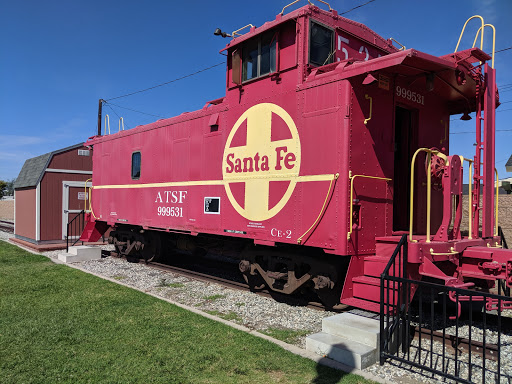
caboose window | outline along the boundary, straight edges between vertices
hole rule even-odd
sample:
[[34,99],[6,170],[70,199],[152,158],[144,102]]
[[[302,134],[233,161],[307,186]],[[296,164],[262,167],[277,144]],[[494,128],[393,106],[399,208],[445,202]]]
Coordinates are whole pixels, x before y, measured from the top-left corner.
[[316,66],[321,66],[334,62],[334,31],[311,20],[310,27],[309,50],[309,64]]
[[253,40],[243,47],[242,54],[243,65],[242,66],[242,81],[250,80],[276,71],[276,42],[277,34],[267,34],[256,40]]
[[132,158],[131,177],[133,179],[139,179],[140,177],[141,163],[141,153],[139,152],[136,152],[132,153]]

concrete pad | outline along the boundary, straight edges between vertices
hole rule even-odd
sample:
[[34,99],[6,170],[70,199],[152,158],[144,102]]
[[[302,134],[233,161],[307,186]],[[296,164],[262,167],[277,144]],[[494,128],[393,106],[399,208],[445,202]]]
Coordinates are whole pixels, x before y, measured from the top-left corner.
[[99,247],[83,246],[75,246],[69,248],[69,253],[62,253],[58,255],[58,259],[63,262],[66,263],[78,262],[92,260],[101,259],[101,250]]
[[311,335],[306,338],[306,350],[328,357],[343,364],[359,369],[363,369],[376,363],[378,356],[377,349],[373,347],[350,340],[349,339],[321,332],[316,334]]
[[322,328],[323,332],[349,339],[356,342],[368,345],[375,348],[379,348],[380,336],[380,322],[377,320],[349,313],[343,313],[324,318],[322,322]]

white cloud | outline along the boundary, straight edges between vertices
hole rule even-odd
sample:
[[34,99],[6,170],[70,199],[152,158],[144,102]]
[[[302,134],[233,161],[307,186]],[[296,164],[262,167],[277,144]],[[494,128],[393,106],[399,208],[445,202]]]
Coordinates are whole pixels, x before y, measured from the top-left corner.
[[9,148],[18,147],[22,147],[30,145],[37,145],[48,141],[47,137],[34,136],[12,135],[0,135],[0,147],[5,147]]

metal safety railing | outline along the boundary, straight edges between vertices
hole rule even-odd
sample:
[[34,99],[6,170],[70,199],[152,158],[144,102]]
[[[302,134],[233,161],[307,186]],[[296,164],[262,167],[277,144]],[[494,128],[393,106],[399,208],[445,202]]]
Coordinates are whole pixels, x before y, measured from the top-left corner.
[[400,269],[395,267],[400,257],[395,256],[381,277],[381,307],[380,318],[381,326],[380,353],[381,366],[388,360],[392,360],[415,367],[431,378],[432,373],[457,382],[468,383],[510,382],[512,378],[510,371],[501,362],[506,358],[503,339],[504,333],[510,334],[510,320],[502,315],[502,306],[511,300],[503,289],[501,283],[497,284],[497,294],[476,291],[410,279],[406,276],[407,262],[406,257]]
[[408,250],[407,235],[404,234],[397,245],[380,278],[380,365],[384,364],[388,352],[398,348],[400,340],[405,340],[407,335],[405,327],[400,327],[401,324],[405,323],[405,317],[408,312],[408,307],[412,294],[404,290],[404,284],[390,279],[389,276],[407,278],[408,258]]
[[70,246],[73,246],[80,241],[80,237],[85,227],[85,212],[86,211],[82,210],[72,219],[67,223],[66,240],[66,252],[68,252]]

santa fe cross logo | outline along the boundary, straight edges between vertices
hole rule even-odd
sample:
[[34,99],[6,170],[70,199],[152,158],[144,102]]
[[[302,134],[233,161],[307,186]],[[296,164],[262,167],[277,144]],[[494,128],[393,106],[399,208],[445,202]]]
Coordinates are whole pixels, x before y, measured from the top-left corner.
[[[272,218],[285,206],[294,191],[299,173],[301,160],[301,147],[298,132],[293,119],[283,108],[271,103],[261,103],[250,108],[243,113],[234,125],[229,135],[225,146],[223,160],[223,177],[225,189],[230,202],[237,212],[248,220],[263,221]],[[271,181],[289,181],[286,190],[273,206],[269,208],[270,194],[270,185]],[[285,136],[290,138],[272,140],[273,132],[273,126],[279,118],[284,122],[288,131]],[[239,204],[234,195],[231,187],[235,183],[244,183],[244,202],[243,207]],[[232,145],[233,138],[245,127],[247,131],[245,145]],[[272,199],[276,202],[276,196]]]

